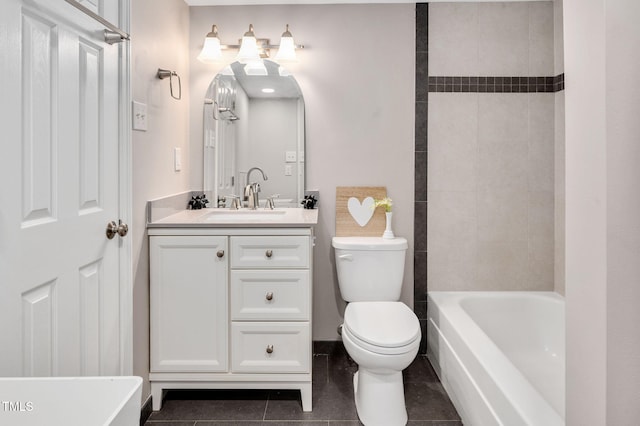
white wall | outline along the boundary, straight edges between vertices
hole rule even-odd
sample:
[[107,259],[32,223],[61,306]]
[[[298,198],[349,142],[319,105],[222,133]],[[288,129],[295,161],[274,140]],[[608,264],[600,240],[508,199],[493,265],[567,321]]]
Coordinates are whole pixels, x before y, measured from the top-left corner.
[[640,147],[638,140],[640,133],[640,91],[636,80],[640,71],[640,3],[634,0],[564,0],[565,68],[566,74],[566,240],[567,374],[567,425],[636,425],[640,414],[640,362],[640,334],[636,331],[640,320],[638,305],[640,298],[640,193],[638,186],[640,179]]
[[640,86],[637,81],[640,71],[640,5],[637,0],[606,1],[607,97],[607,218],[608,234],[607,307],[607,383],[607,425],[637,424],[640,416],[640,335],[637,328],[640,323],[640,131]]
[[[335,228],[335,186],[386,186],[389,195],[394,201],[394,230],[396,235],[406,237],[413,248],[413,219],[415,35],[415,4],[392,4],[378,5],[364,4],[360,5],[313,5],[206,7],[192,7],[190,18],[191,34],[189,53],[192,62],[190,83],[191,103],[190,126],[192,174],[191,188],[202,188],[201,150],[202,144],[202,103],[208,84],[222,66],[208,66],[195,60],[207,31],[216,23],[222,43],[234,44],[253,23],[257,37],[269,38],[276,44],[287,23],[297,43],[305,44],[309,47],[299,53],[300,63],[287,67],[297,79],[305,98],[307,147],[306,152],[307,188],[319,189],[321,201],[314,253],[314,340],[337,340],[336,327],[341,323],[344,306],[337,286],[331,241]],[[412,306],[413,290],[413,249],[407,253],[402,299]],[[233,61],[234,53],[229,51],[225,59]]]
[[[134,101],[148,104],[148,132],[132,131],[133,171],[133,222],[130,235],[133,241],[134,298],[133,304],[134,318],[134,374],[144,378],[143,399],[149,394],[148,374],[149,370],[149,277],[148,245],[146,230],[145,204],[149,200],[189,190],[189,146],[188,142],[189,72],[188,41],[189,16],[187,7],[183,0],[133,0],[132,5],[131,42],[132,72],[131,76],[132,96]],[[158,67],[174,70],[182,77],[183,93],[181,102],[170,97],[168,80],[160,80],[155,77]],[[183,168],[181,172],[173,172],[173,147],[181,147],[183,154]]]

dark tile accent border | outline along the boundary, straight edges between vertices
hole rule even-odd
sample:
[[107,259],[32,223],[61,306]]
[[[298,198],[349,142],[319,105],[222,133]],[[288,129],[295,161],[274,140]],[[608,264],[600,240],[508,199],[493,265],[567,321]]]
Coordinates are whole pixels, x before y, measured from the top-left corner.
[[428,92],[455,92],[486,93],[552,93],[564,90],[564,72],[554,77],[549,76],[527,77],[511,77],[505,76],[499,77],[455,76],[428,76]]
[[554,77],[554,92],[558,92],[564,90],[565,88],[565,77],[564,73],[562,73]]
[[426,324],[426,300],[427,286],[426,265],[427,219],[426,215],[427,195],[427,146],[428,94],[430,90],[428,72],[428,22],[429,14],[428,3],[416,3],[416,60],[415,83],[415,135],[414,156],[415,162],[414,181],[415,187],[414,202],[414,311],[420,320],[422,331],[422,337],[420,353],[426,353],[426,328],[422,325]]

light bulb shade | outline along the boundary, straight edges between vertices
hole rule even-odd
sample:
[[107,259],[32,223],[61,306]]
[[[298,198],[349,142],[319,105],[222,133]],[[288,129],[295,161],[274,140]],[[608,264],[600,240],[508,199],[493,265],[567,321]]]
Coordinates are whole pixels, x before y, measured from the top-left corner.
[[236,60],[241,63],[247,63],[251,61],[255,61],[260,59],[260,55],[258,50],[257,41],[254,32],[253,26],[254,25],[250,24],[249,29],[243,36],[238,54]]
[[240,49],[236,58],[237,61],[241,63],[248,63],[248,62],[260,59],[259,50],[258,52],[256,37],[244,36],[242,40]]
[[216,37],[211,37],[207,36],[205,39],[202,50],[198,56],[197,59],[204,63],[214,63],[219,61],[222,57],[221,47],[220,40]]
[[290,35],[281,37],[279,49],[274,59],[279,62],[297,62],[297,58],[294,41]]

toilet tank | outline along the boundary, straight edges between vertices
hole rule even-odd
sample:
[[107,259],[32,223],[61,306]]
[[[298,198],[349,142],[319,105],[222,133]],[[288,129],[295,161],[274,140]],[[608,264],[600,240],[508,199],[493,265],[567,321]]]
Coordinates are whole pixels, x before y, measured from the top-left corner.
[[384,239],[380,237],[333,237],[332,244],[335,250],[335,256],[338,279],[342,299],[348,302],[361,301],[398,301],[401,293],[404,269],[405,256],[408,245],[407,240],[403,238]]

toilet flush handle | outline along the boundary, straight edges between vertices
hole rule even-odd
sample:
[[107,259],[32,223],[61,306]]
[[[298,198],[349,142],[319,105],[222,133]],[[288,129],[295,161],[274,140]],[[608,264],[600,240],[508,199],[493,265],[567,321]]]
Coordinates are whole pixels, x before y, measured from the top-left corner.
[[339,259],[345,261],[353,261],[353,256],[350,254],[343,254],[338,256]]

